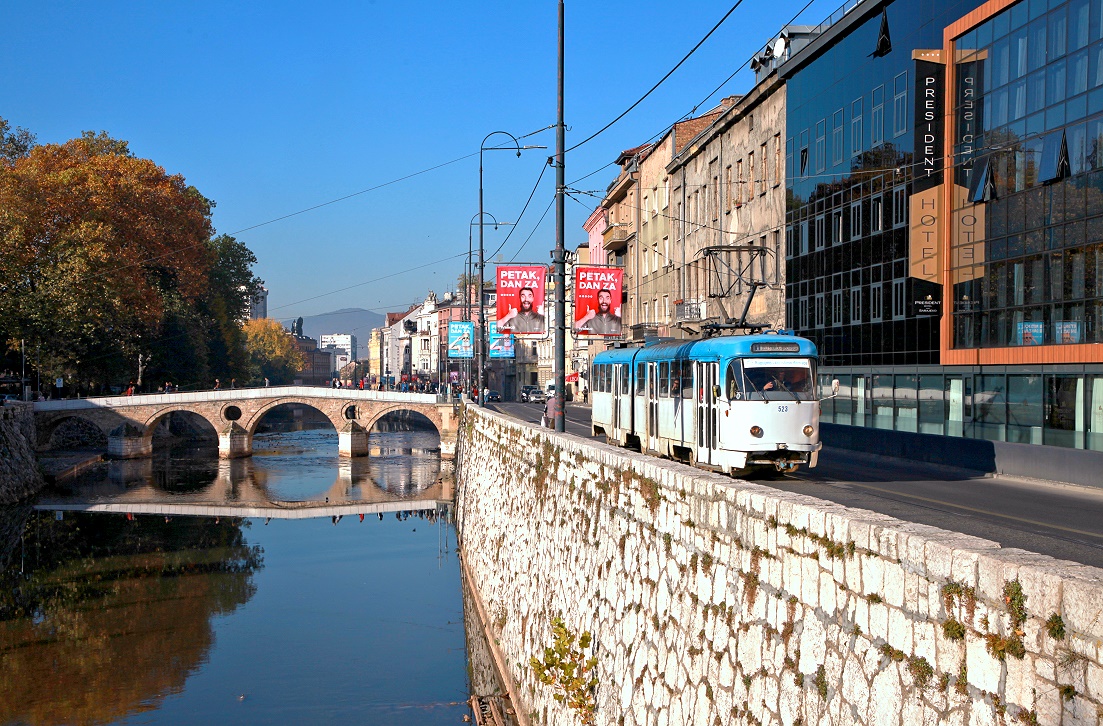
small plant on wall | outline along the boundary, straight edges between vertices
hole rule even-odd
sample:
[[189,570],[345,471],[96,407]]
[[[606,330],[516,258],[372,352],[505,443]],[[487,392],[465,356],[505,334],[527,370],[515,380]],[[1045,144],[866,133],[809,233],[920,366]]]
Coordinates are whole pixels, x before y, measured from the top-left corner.
[[591,646],[592,636],[588,631],[577,637],[569,631],[561,618],[556,617],[551,620],[554,644],[545,649],[543,659],[531,658],[530,664],[538,680],[556,691],[552,696],[555,700],[578,712],[581,724],[591,726],[595,723],[595,692],[598,682],[595,673],[597,662],[596,657],[587,657],[585,651]]

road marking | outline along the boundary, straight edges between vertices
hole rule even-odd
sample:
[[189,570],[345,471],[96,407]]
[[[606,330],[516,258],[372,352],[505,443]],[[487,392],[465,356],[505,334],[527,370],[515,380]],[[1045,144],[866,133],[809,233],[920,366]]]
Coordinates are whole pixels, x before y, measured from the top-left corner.
[[[1097,538],[1103,538],[1103,533],[1097,532],[1092,532],[1017,516],[999,513],[933,498],[925,497],[896,490],[879,487],[861,483],[847,482],[845,486],[851,488],[867,489],[895,496],[908,498],[924,502],[1004,519],[1046,528]],[[834,482],[796,477],[801,480],[811,482],[821,481],[826,484],[834,486]]]

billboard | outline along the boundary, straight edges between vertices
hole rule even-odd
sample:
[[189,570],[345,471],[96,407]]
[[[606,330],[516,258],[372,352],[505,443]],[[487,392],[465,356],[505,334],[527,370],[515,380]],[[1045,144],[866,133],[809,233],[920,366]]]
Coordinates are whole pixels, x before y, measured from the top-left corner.
[[488,357],[492,359],[511,359],[515,358],[515,349],[513,336],[509,334],[502,334],[498,332],[496,322],[488,322]]
[[449,322],[448,329],[448,338],[447,357],[453,359],[472,359],[474,355],[474,322]]
[[1044,322],[1038,321],[1026,321],[1016,323],[1016,329],[1015,340],[1016,344],[1021,346],[1042,345],[1044,341],[1044,330],[1045,326]]
[[519,335],[542,335],[546,334],[545,301],[545,290],[546,268],[542,266],[497,266],[496,298],[498,327],[501,331]]
[[575,280],[575,301],[573,330],[580,335],[619,336],[622,332],[621,310],[623,269],[611,267],[576,267]]

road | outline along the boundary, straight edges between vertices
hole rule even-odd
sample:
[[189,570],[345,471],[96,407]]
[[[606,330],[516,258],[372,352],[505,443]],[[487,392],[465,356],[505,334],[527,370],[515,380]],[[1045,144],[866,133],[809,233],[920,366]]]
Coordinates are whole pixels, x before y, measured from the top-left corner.
[[[803,469],[792,475],[753,478],[757,483],[907,520],[993,540],[1005,547],[1019,548],[1103,569],[1103,489],[1084,487],[999,476],[980,475],[967,471],[881,457],[858,455],[853,452],[825,447],[816,469]],[[566,432],[590,438],[589,407],[568,404]],[[505,414],[533,423],[539,423],[543,404],[504,403],[494,406]]]

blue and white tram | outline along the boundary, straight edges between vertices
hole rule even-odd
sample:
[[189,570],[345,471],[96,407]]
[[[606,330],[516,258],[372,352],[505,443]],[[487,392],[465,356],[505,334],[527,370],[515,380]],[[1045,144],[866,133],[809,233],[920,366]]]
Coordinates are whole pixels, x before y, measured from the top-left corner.
[[789,334],[766,333],[715,337],[697,341],[669,340],[609,350],[595,356],[591,365],[592,430],[595,435],[605,435],[610,442],[729,473],[767,466],[789,472],[801,464],[816,467],[819,449],[819,402],[816,389],[817,351],[812,341]]

